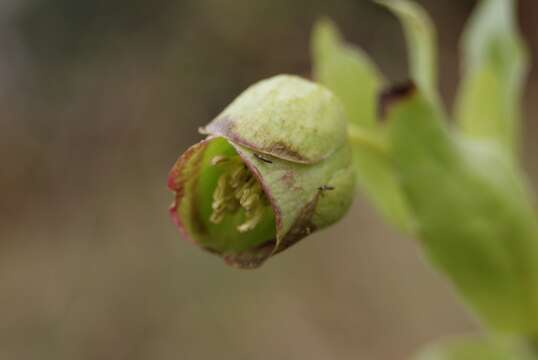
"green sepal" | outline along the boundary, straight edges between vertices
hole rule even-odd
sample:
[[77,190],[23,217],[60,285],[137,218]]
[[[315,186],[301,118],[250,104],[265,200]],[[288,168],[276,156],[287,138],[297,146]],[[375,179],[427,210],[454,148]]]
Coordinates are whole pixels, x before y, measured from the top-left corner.
[[237,144],[254,149],[258,152],[295,162],[311,164],[321,161],[336,152],[347,140],[346,128],[347,124],[346,117],[339,100],[326,88],[293,75],[279,75],[259,82],[250,87],[237,97],[228,107],[203,129],[204,133],[222,136]]

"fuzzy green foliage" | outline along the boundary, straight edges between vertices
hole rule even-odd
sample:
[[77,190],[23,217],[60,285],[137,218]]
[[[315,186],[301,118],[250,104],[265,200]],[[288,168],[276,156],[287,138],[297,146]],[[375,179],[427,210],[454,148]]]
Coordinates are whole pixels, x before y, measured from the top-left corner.
[[[353,142],[356,171],[360,186],[389,222],[405,225],[420,241],[429,260],[451,280],[464,299],[491,329],[533,339],[538,333],[538,222],[534,208],[533,197],[518,161],[521,114],[520,100],[527,68],[527,53],[515,22],[515,3],[511,0],[481,0],[463,35],[463,81],[457,97],[455,116],[458,127],[451,128],[437,91],[437,59],[434,27],[426,12],[413,2],[405,0],[378,0],[380,4],[392,11],[402,23],[408,44],[411,85],[387,92],[381,110],[386,126],[372,121],[371,103],[378,104],[374,95],[384,81],[372,61],[361,50],[351,49],[343,42],[334,25],[323,19],[313,30],[314,73],[317,79],[337,94],[344,103],[351,123],[349,135]],[[520,359],[499,353],[491,358],[488,346],[461,346],[444,353],[437,348],[435,354],[420,359]],[[361,158],[376,151],[383,156],[365,164]],[[379,181],[381,172],[385,181]]]
[[521,120],[521,101],[524,82],[528,68],[528,56],[526,47],[517,29],[514,0],[489,0],[481,2],[469,22],[466,29],[462,40],[464,76],[456,105],[456,117],[460,124],[463,132],[475,138],[493,139],[503,145],[510,152],[516,161],[519,149]]
[[391,154],[400,177],[401,185],[419,224],[417,233],[430,259],[446,273],[487,323],[501,330],[532,334],[538,330],[538,226],[522,176],[497,144],[470,140],[449,129],[435,106],[418,92],[394,106],[389,115],[389,122],[391,130]]

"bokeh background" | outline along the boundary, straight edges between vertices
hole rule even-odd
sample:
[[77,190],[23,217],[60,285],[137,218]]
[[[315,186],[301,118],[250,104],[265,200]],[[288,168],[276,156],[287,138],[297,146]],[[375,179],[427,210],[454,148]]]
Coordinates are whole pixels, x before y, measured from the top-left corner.
[[[201,138],[196,129],[210,120],[250,83],[282,72],[309,76],[309,35],[313,22],[322,15],[333,17],[349,40],[367,49],[391,82],[407,78],[405,50],[401,31],[394,17],[366,0],[176,0],[0,0],[0,359],[17,360],[120,360],[223,359],[406,359],[421,345],[444,336],[481,330],[442,276],[432,271],[423,259],[417,244],[383,223],[373,208],[360,195],[348,216],[340,224],[316,234],[254,271],[238,271],[181,239],[166,211],[172,197],[166,187],[167,172],[179,154]],[[458,80],[458,40],[464,23],[475,2],[470,0],[422,0],[439,28],[442,94],[450,105]],[[538,73],[533,71],[526,95],[525,165],[534,184],[538,186],[538,122]],[[538,60],[538,3],[534,0],[520,2],[520,21],[534,56]]]

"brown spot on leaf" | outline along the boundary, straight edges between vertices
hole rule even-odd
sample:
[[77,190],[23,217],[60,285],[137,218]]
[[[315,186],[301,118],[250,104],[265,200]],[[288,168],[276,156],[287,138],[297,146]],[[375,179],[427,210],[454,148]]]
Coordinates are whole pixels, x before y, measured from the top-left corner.
[[294,186],[295,182],[295,175],[293,171],[291,170],[287,170],[281,178],[282,181],[290,188]]

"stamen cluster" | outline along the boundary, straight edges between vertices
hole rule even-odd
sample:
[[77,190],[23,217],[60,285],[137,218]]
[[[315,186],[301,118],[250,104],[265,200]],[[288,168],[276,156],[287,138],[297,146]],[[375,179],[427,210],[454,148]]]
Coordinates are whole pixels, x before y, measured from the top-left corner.
[[212,212],[210,221],[216,224],[220,224],[227,214],[235,214],[243,208],[245,215],[245,221],[236,228],[241,233],[247,232],[254,229],[261,220],[265,209],[268,205],[268,201],[258,181],[238,155],[232,156],[225,156],[219,155],[212,158],[212,165],[223,167],[224,173],[219,177],[218,182],[213,194]]

